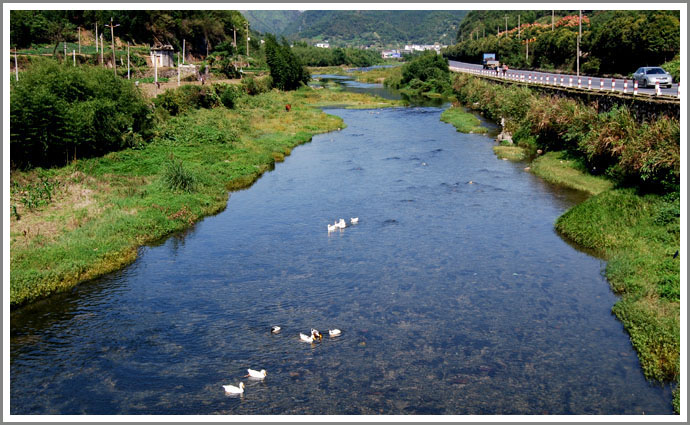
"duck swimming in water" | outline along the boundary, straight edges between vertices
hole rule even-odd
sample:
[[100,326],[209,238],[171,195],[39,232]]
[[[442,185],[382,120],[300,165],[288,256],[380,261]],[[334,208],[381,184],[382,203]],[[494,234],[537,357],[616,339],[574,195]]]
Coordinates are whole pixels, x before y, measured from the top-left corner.
[[245,386],[243,382],[240,382],[238,388],[237,386],[229,385],[223,385],[223,387],[228,394],[242,394],[244,391]]
[[341,330],[337,329],[331,329],[333,330],[329,330],[329,336],[332,337],[336,337],[341,335]]
[[272,334],[276,334],[280,332],[281,331],[281,327],[279,326],[272,326],[270,331]]
[[304,342],[312,343],[314,339],[314,337],[312,336],[308,336],[302,333],[300,333],[300,340]]
[[247,369],[248,373],[245,377],[248,377],[258,379],[263,379],[267,376],[267,372],[264,368],[260,371],[255,370],[251,369]]
[[311,335],[313,339],[317,339],[320,340],[324,337],[323,336],[318,330],[312,328],[311,331]]

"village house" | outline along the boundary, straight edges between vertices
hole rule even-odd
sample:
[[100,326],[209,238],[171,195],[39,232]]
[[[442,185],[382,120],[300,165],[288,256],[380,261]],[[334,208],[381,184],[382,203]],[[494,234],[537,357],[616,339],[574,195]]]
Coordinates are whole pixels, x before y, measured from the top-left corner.
[[171,45],[160,45],[152,48],[150,54],[151,66],[164,67],[175,67],[174,50]]

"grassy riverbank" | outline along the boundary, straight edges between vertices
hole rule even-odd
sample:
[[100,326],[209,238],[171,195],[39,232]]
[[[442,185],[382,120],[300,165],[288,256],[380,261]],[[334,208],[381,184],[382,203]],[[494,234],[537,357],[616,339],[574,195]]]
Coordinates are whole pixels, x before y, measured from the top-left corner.
[[[524,88],[493,85],[472,77],[463,76],[456,79],[454,87],[459,99],[469,106],[482,110],[490,119],[503,117],[517,144],[513,148],[531,156],[539,149],[548,151],[530,163],[530,171],[550,182],[583,191],[594,196],[567,211],[555,223],[558,232],[584,247],[595,250],[607,260],[606,275],[612,289],[621,297],[611,310],[623,324],[637,353],[645,376],[651,380],[674,382],[677,386],[673,396],[673,408],[679,413],[680,341],[680,255],[679,137],[678,122],[664,118],[641,125],[624,110],[614,110],[605,114],[597,114],[594,109],[570,100],[541,97]],[[589,174],[598,168],[605,171],[606,177]]]
[[[234,108],[195,109],[184,115],[169,118],[159,125],[153,141],[139,149],[128,149],[92,159],[78,160],[67,167],[11,173],[13,204],[17,205],[10,222],[10,300],[12,308],[69,288],[79,283],[118,269],[135,260],[138,247],[190,226],[204,216],[222,211],[226,204],[229,190],[248,187],[277,161],[282,161],[295,146],[309,141],[313,135],[345,127],[342,120],[316,109],[313,105],[348,105],[354,107],[379,107],[396,105],[400,103],[358,94],[304,88],[293,92],[274,91],[254,96],[241,96]],[[289,113],[284,109],[287,103],[293,106]]]
[[485,133],[489,130],[481,126],[481,122],[475,115],[461,107],[453,106],[442,112],[440,119],[444,122],[452,124],[459,132],[468,133]]

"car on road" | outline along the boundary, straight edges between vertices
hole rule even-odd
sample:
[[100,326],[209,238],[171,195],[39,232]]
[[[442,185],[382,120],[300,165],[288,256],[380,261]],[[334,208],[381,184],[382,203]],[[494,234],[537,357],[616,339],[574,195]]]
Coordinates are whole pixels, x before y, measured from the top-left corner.
[[658,82],[660,86],[665,86],[669,89],[672,85],[673,80],[672,76],[660,67],[640,67],[633,75],[633,80],[638,82],[641,88],[642,87],[654,86]]

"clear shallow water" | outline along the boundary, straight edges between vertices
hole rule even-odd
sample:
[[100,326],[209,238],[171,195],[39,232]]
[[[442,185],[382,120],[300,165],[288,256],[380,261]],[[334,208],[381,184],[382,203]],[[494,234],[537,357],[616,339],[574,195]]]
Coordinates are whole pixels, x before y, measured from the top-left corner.
[[[452,126],[439,121],[440,108],[420,107],[382,110],[328,110],[349,124],[343,131],[316,136],[248,189],[232,194],[226,210],[155,246],[141,248],[137,262],[124,270],[79,287],[72,292],[11,314],[11,414],[671,414],[670,389],[647,384],[621,324],[609,312],[616,299],[601,275],[603,262],[571,247],[553,231],[553,221],[578,199],[576,193],[556,190],[523,170],[524,165],[497,160],[491,150],[493,142],[485,136],[458,134]],[[311,329],[342,328],[343,336],[312,345],[300,342],[298,334]],[[357,216],[361,223],[329,235],[325,224]],[[225,395],[221,385],[248,382],[244,397]],[[242,378],[248,367],[269,370],[264,383]],[[278,323],[284,330],[272,336],[268,329]]]

